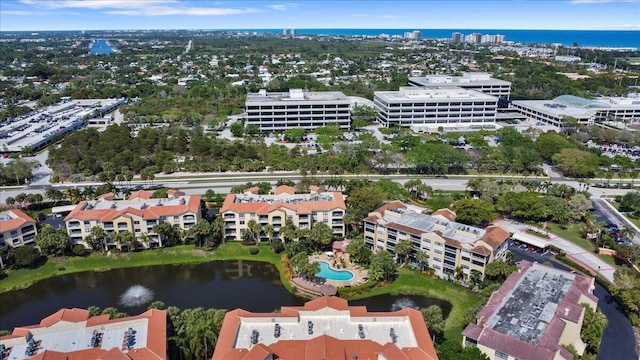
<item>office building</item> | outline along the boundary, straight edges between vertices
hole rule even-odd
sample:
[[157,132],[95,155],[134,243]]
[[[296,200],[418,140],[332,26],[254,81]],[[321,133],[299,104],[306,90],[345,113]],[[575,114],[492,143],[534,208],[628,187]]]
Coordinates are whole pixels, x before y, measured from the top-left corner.
[[317,222],[323,222],[331,228],[335,236],[343,237],[345,233],[344,216],[346,209],[343,193],[338,192],[327,192],[317,186],[312,186],[308,194],[295,194],[295,190],[289,186],[284,185],[276,188],[273,194],[267,195],[258,195],[258,188],[250,188],[242,194],[228,194],[220,211],[224,219],[225,225],[225,238],[229,240],[241,240],[242,232],[250,220],[254,220],[263,227],[259,237],[263,240],[269,240],[269,235],[263,229],[268,224],[273,226],[274,233],[271,235],[275,238],[280,238],[280,230],[288,218],[297,228],[310,229]]
[[15,328],[11,334],[0,338],[0,359],[59,360],[116,359],[143,360],[162,360],[167,359],[166,339],[167,325],[166,312],[161,310],[149,310],[139,315],[116,319],[110,319],[110,314],[90,317],[88,310],[75,308],[73,309],[63,309],[41,320],[40,324]]
[[333,125],[345,130],[350,128],[351,118],[351,101],[341,92],[307,92],[300,89],[292,89],[287,93],[268,93],[264,89],[258,93],[248,94],[246,101],[246,125],[257,125],[260,131],[282,131],[293,128],[302,128],[308,130],[314,130],[319,127]]
[[499,97],[502,103],[506,105],[507,101],[510,97],[510,91],[511,83],[507,81],[492,78],[491,74],[480,72],[466,72],[462,76],[440,75],[429,75],[425,77],[410,77],[408,80],[408,85],[423,88],[446,88],[457,87],[469,90],[475,90],[493,96]]
[[25,245],[35,245],[35,238],[37,234],[36,221],[28,215],[22,211],[17,209],[8,210],[0,212],[0,248],[16,248]]
[[468,130],[494,127],[498,98],[480,92],[456,88],[431,88],[401,87],[399,91],[382,91],[374,92],[374,106],[377,112],[377,122],[386,127],[398,126],[408,127],[415,131],[436,131],[440,127],[450,130],[460,129]]
[[425,215],[411,210],[399,200],[386,204],[372,213],[363,220],[365,241],[374,251],[386,250],[394,254],[395,246],[402,240],[410,240],[413,246],[413,250],[410,256],[415,259],[418,252],[424,251],[428,256],[427,266],[435,270],[435,273],[442,277],[453,276],[457,268],[461,268],[464,275],[469,276],[472,271],[477,271],[484,278],[486,265],[497,259],[504,260],[507,252],[507,243],[510,233],[502,227],[496,226],[490,226],[485,229],[475,227],[455,222],[456,213],[447,209],[438,210],[431,215]]
[[574,118],[578,123],[585,124],[593,124],[594,122],[617,121],[629,123],[635,123],[640,121],[640,94],[632,94],[627,97],[605,97],[593,99],[587,99],[572,95],[562,95],[557,97],[552,100],[521,100],[513,101],[512,106],[515,110],[530,119],[548,125],[552,125],[561,128],[564,126],[564,121],[567,117]]
[[226,313],[212,360],[280,359],[283,360],[320,360],[324,359],[339,360],[366,359],[391,360],[437,360],[437,355],[423,317],[419,310],[408,308],[393,312],[370,312],[363,306],[349,306],[346,300],[335,297],[321,297],[307,302],[304,306],[283,306],[280,312],[264,313],[253,313],[240,309]]
[[138,247],[151,248],[163,246],[163,238],[154,231],[154,226],[164,223],[186,230],[197,223],[201,218],[200,195],[186,196],[183,192],[169,189],[167,198],[151,198],[152,192],[141,190],[131,194],[127,200],[114,200],[111,193],[100,196],[97,200],[85,201],[80,202],[65,218],[66,227],[72,245],[81,244],[89,248],[85,240],[91,233],[92,228],[96,226],[104,229],[106,234],[106,248],[128,249],[131,244],[121,243],[115,243],[109,235],[119,232],[128,231],[133,234]]
[[572,346],[579,355],[583,354],[586,346],[580,337],[585,311],[585,305],[595,310],[598,299],[593,295],[594,279],[543,265],[526,261],[522,261],[517,272],[512,273],[498,290],[492,294],[486,305],[477,315],[477,323],[469,324],[463,332],[463,345],[476,347],[491,359],[510,360],[572,360],[573,356],[564,346]]

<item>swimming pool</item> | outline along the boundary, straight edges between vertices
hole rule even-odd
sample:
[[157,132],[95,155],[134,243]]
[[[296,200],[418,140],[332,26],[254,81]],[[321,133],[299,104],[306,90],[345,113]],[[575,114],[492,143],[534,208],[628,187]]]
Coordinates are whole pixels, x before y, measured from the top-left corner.
[[317,276],[326,278],[327,280],[338,281],[347,281],[353,279],[354,275],[351,271],[345,270],[338,270],[332,269],[328,263],[321,261],[319,263],[320,267],[320,271],[315,275]]

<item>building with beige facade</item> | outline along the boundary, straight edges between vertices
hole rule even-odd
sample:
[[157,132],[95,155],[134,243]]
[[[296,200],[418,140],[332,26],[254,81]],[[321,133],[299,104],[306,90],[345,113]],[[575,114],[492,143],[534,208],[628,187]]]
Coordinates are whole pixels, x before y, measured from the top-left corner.
[[474,269],[484,277],[486,265],[497,259],[505,259],[507,248],[507,243],[510,233],[500,226],[490,226],[485,229],[475,227],[455,222],[456,213],[447,209],[438,210],[431,215],[425,215],[408,209],[406,205],[399,201],[393,201],[371,213],[363,220],[365,241],[374,251],[385,250],[395,254],[395,247],[401,240],[410,240],[413,246],[413,250],[410,256],[415,259],[418,252],[424,251],[428,256],[427,264],[441,277],[453,276],[457,268],[461,268],[464,275],[469,276]]
[[14,248],[26,245],[35,245],[35,238],[37,234],[36,221],[28,215],[22,211],[17,209],[14,209],[0,212],[0,248]]
[[200,195],[186,196],[182,191],[169,190],[167,198],[151,198],[152,193],[144,190],[132,193],[127,200],[113,200],[113,194],[106,194],[101,196],[96,200],[80,202],[65,218],[66,228],[72,245],[81,244],[89,248],[85,240],[87,236],[91,234],[91,229],[95,226],[103,228],[107,236],[107,247],[112,248],[116,247],[121,249],[130,245],[110,242],[108,235],[117,232],[128,231],[133,234],[138,244],[145,248],[161,247],[163,245],[160,236],[153,230],[154,226],[164,223],[186,230],[197,223],[201,218]]
[[593,294],[595,279],[522,260],[517,272],[512,273],[498,290],[492,294],[487,304],[477,315],[477,323],[468,325],[463,332],[463,345],[476,347],[493,360],[570,360],[575,357],[563,347],[571,345],[579,355],[583,354],[586,346],[580,337],[585,311],[585,304],[595,310],[598,299]]
[[317,360],[323,359],[432,360],[437,360],[438,356],[431,340],[431,336],[420,311],[409,307],[397,311],[387,312],[370,312],[363,306],[349,306],[347,301],[341,298],[324,296],[307,302],[302,306],[283,306],[279,312],[263,313],[253,313],[240,309],[228,312],[224,319],[212,360],[242,360],[263,359],[298,360],[302,359]]
[[[241,240],[243,230],[248,228],[247,225],[250,220],[254,220],[264,228],[268,224],[272,225],[274,230],[273,237],[279,238],[281,229],[287,219],[291,220],[295,226],[301,229],[311,229],[316,222],[323,222],[331,228],[335,236],[343,237],[345,233],[344,217],[346,209],[343,193],[339,192],[328,192],[316,186],[312,186],[308,194],[296,194],[295,189],[289,186],[283,185],[276,188],[273,194],[265,195],[258,194],[258,187],[248,189],[242,194],[228,194],[220,211],[224,219],[225,229],[224,235],[227,240]],[[267,240],[270,235],[262,231],[260,235],[261,240]]]

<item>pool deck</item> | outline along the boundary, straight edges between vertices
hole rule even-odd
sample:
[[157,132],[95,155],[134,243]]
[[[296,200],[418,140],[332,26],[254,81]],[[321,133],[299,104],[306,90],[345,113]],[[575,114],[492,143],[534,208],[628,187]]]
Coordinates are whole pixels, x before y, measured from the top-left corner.
[[[368,271],[360,266],[356,264],[351,263],[349,259],[349,255],[345,253],[337,253],[335,256],[331,257],[325,253],[320,254],[315,254],[310,256],[309,259],[312,262],[327,262],[331,268],[335,270],[347,270],[353,273],[354,277],[350,280],[344,281],[338,281],[327,279],[325,283],[338,287],[357,286],[366,282],[369,278]],[[346,267],[342,268],[339,268],[334,265],[334,262],[341,265],[340,258],[344,258]]]

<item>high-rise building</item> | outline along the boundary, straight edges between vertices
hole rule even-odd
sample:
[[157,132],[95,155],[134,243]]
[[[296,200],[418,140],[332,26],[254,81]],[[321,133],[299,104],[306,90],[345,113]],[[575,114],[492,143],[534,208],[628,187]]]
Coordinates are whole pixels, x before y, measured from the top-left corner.
[[374,91],[374,106],[377,112],[377,121],[386,128],[395,126],[408,127],[415,131],[436,131],[439,127],[448,128],[492,127],[495,122],[498,98],[477,91],[467,90],[458,87],[440,88],[401,87],[398,91]]
[[245,103],[247,125],[257,125],[260,131],[281,131],[293,128],[302,128],[308,130],[314,130],[319,127],[333,125],[345,130],[350,128],[351,122],[351,101],[341,92],[334,91],[318,92],[307,92],[300,89],[290,89],[289,92],[281,93],[268,92],[262,89],[259,93],[248,94]]
[[296,29],[292,28],[290,31],[290,35],[292,36],[295,36],[296,34]]
[[459,32],[456,32],[452,33],[452,42],[455,43],[459,43],[463,41],[464,37],[465,36],[461,33]]
[[501,106],[505,106],[510,96],[510,92],[511,82],[493,78],[490,74],[482,72],[465,72],[462,76],[440,75],[429,75],[425,77],[410,77],[407,85],[425,88],[439,88],[458,87],[469,90],[475,90],[493,96],[499,97],[501,101]]
[[486,305],[477,315],[477,322],[468,325],[463,332],[463,345],[476,347],[491,359],[550,360],[571,360],[575,358],[565,347],[570,346],[581,356],[584,352],[586,345],[581,338],[581,331],[587,306],[595,311],[598,300],[593,294],[595,279],[560,270],[537,263],[521,261],[517,272],[512,273],[498,290],[493,292]]
[[311,229],[316,222],[324,222],[333,232],[337,236],[345,236],[344,216],[346,209],[343,193],[338,192],[327,192],[316,186],[312,186],[308,194],[295,194],[295,189],[285,185],[275,188],[274,194],[266,195],[258,194],[258,187],[248,189],[242,194],[228,194],[220,211],[225,221],[224,232],[225,238],[229,240],[241,240],[242,231],[248,228],[249,221],[253,220],[263,227],[271,224],[274,232],[270,234],[263,230],[259,234],[260,240],[267,240],[271,237],[280,238],[280,230],[287,220],[291,220],[294,226],[301,229]]
[[414,30],[412,34],[413,34],[413,40],[419,41],[422,40],[422,35],[421,31],[418,30]]
[[289,34],[289,29],[283,29],[283,34],[284,36],[288,36]]
[[37,232],[36,221],[28,215],[22,211],[17,209],[14,209],[0,212],[0,248],[14,248],[26,245],[35,245],[35,239]]
[[286,359],[394,359],[437,360],[438,358],[423,316],[418,310],[410,308],[392,312],[368,312],[365,306],[349,306],[345,299],[325,296],[309,301],[303,306],[283,306],[279,312],[267,313],[253,313],[240,309],[233,310],[226,314],[221,328],[212,360]]
[[413,249],[410,255],[414,260],[419,252],[426,252],[428,260],[425,264],[441,276],[453,276],[457,268],[461,268],[464,276],[470,277],[474,271],[483,278],[488,264],[498,259],[504,260],[507,252],[509,232],[500,226],[490,226],[485,229],[475,227],[455,222],[456,213],[448,209],[442,209],[435,212],[431,215],[426,215],[409,210],[400,200],[386,204],[372,213],[363,220],[365,243],[375,251],[386,250],[393,253],[398,242],[407,240],[412,243]]

